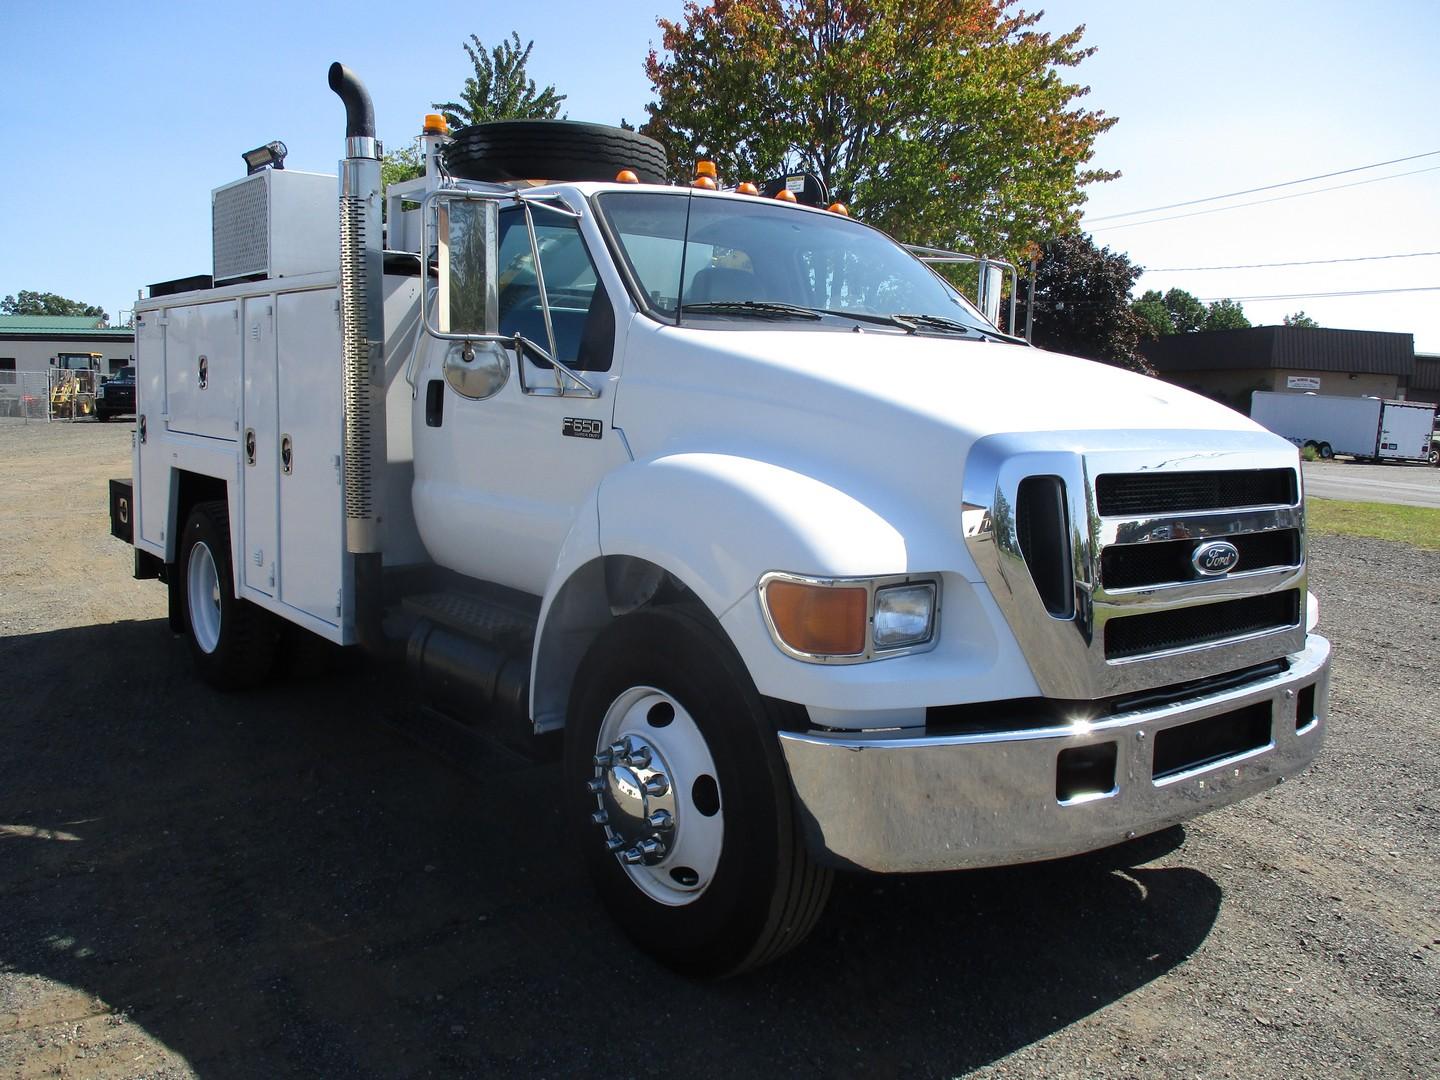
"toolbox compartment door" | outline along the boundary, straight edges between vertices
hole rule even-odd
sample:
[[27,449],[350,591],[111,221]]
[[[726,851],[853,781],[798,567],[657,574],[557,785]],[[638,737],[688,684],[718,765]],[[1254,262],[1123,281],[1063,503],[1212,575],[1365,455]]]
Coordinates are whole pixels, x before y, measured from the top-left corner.
[[240,350],[239,301],[229,300],[174,307],[166,310],[165,364],[167,424],[170,431],[236,441],[239,432]]

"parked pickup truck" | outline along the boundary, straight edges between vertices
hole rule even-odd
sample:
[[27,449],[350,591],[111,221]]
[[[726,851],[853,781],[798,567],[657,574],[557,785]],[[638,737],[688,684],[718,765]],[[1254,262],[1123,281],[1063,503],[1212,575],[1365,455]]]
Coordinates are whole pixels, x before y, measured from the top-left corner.
[[[684,970],[721,975],[769,961],[802,940],[825,905],[834,871],[940,871],[1042,860],[1117,844],[1269,789],[1313,759],[1325,734],[1329,653],[1307,585],[1305,518],[1297,449],[1239,414],[1172,385],[1033,347],[997,326],[904,246],[836,210],[717,188],[711,175],[672,185],[659,147],[637,134],[570,124],[425,129],[426,176],[382,190],[370,97],[338,63],[329,78],[347,107],[346,154],[336,179],[266,168],[214,191],[214,283],[137,302],[138,415],[133,486],[119,482],[115,532],[133,540],[137,576],[161,578],[200,675],[224,690],[269,676],[285,624],[409,665],[416,699],[480,729],[516,713],[537,733],[564,732],[564,789],[553,792],[606,907],[641,948]],[[525,828],[528,815],[497,805],[497,827]]]
[[136,390],[135,366],[125,366],[113,375],[101,382],[96,392],[95,408],[97,421],[105,422],[119,415],[131,415],[135,413]]

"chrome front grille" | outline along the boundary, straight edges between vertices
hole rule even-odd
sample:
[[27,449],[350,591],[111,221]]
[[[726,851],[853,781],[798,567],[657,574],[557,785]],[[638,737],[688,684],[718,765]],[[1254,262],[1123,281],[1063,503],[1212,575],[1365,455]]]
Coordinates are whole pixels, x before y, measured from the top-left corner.
[[1290,468],[1241,470],[1125,473],[1108,473],[1096,477],[1096,508],[1101,517],[1149,516],[1180,511],[1196,511],[1293,504],[1297,501],[1296,473]]
[[[1025,653],[1044,695],[1094,699],[1232,671],[1303,649],[1306,580],[1302,505],[1294,451],[1264,432],[1163,432],[1098,433],[1120,444],[1093,449],[1091,433],[992,436],[976,444],[966,465],[964,531],[968,548]],[[1196,565],[1196,549],[1217,539],[1235,546],[1239,560],[1228,574],[1207,576]],[[1047,440],[1085,450],[1039,446]],[[1225,447],[1195,445],[1207,436]]]

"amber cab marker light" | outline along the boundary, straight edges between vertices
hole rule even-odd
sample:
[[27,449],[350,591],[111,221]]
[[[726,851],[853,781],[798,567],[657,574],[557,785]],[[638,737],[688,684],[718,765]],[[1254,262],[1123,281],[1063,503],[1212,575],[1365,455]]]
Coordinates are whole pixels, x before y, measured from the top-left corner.
[[739,184],[736,189],[736,193],[747,195],[759,195],[759,189],[754,183],[747,181]]
[[797,203],[797,197],[793,192],[787,189],[782,189],[774,196],[778,200],[793,203]]
[[831,656],[857,655],[865,650],[868,613],[868,593],[863,587],[825,586],[777,579],[768,582],[765,588],[766,605],[778,636],[793,651],[812,655]]
[[709,190],[715,190],[717,186],[716,182],[712,177],[704,175],[697,175],[692,184],[693,187]]
[[639,183],[639,179],[636,173],[629,169],[622,169],[615,178],[617,183],[634,184]]
[[843,216],[849,216],[848,206],[838,201],[828,205],[828,211]]
[[448,135],[448,124],[443,115],[439,114],[427,114],[424,119],[423,134],[428,135]]

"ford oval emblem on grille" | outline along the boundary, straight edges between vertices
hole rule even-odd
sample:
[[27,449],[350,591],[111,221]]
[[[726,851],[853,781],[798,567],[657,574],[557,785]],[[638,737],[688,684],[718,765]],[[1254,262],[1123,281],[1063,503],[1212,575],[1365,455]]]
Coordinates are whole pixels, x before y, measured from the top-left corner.
[[1191,557],[1192,564],[1198,573],[1205,576],[1220,576],[1234,569],[1240,559],[1240,553],[1234,545],[1226,541],[1216,541],[1205,543],[1196,548]]

